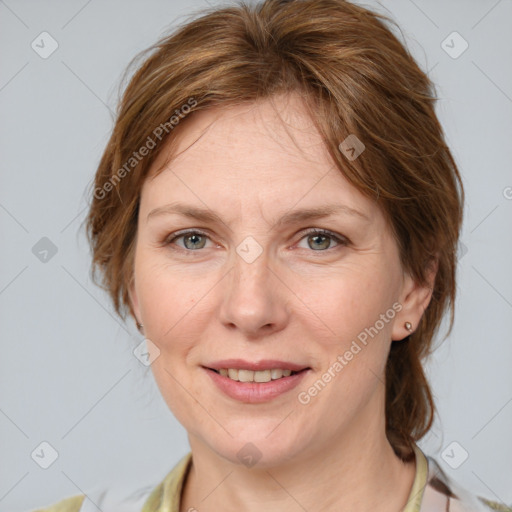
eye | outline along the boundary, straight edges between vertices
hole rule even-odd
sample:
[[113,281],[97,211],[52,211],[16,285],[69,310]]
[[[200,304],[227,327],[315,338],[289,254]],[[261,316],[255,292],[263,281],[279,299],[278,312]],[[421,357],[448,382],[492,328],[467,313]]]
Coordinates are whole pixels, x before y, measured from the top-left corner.
[[[313,242],[307,246],[315,252],[324,252],[329,248],[333,239],[339,246],[346,246],[349,242],[345,237],[336,234],[328,230],[322,229],[310,228],[300,240],[307,238]],[[178,248],[189,252],[205,248],[206,241],[210,239],[206,233],[196,230],[189,230],[176,233],[170,236],[164,243],[164,245],[170,245],[175,244],[177,240],[183,239],[183,246],[178,245]]]
[[177,233],[173,236],[165,241],[165,245],[173,244],[176,240],[183,239],[184,243],[184,247],[178,245],[179,248],[186,250],[193,251],[204,248],[207,239],[209,239],[208,235],[200,231],[194,230],[191,230]]
[[[328,230],[312,228],[313,229],[308,230],[301,240],[306,238],[308,240],[308,247],[312,249],[316,252],[325,252],[325,250],[330,248],[331,242],[333,239],[340,246],[344,246],[348,245],[348,241],[346,238],[336,234]],[[310,239],[313,243],[309,243]]]

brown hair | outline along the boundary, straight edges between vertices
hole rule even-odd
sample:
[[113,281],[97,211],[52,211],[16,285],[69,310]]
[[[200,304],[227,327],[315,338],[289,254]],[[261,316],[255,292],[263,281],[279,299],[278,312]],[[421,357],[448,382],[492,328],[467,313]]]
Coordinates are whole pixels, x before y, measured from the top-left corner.
[[[268,0],[253,6],[241,2],[231,7],[208,9],[137,57],[145,59],[131,79],[118,106],[117,119],[95,177],[93,198],[87,221],[87,233],[93,252],[92,278],[98,283],[96,272],[102,273],[100,285],[109,292],[117,313],[124,318],[127,310],[133,315],[128,293],[133,276],[133,261],[140,191],[150,167],[166,141],[172,141],[188,119],[177,123],[190,111],[218,106],[272,98],[275,94],[299,92],[338,169],[362,193],[378,202],[395,234],[403,267],[423,286],[430,266],[437,259],[438,268],[430,303],[414,333],[403,341],[393,341],[386,368],[386,432],[394,451],[405,461],[413,458],[411,442],[421,439],[433,424],[435,406],[421,361],[433,351],[432,342],[447,307],[451,312],[448,334],[453,326],[457,243],[462,220],[464,194],[461,179],[434,110],[436,98],[434,85],[385,22],[396,24],[387,17],[343,0]],[[340,151],[339,144],[351,133],[364,143],[366,149],[357,159],[349,159]]]

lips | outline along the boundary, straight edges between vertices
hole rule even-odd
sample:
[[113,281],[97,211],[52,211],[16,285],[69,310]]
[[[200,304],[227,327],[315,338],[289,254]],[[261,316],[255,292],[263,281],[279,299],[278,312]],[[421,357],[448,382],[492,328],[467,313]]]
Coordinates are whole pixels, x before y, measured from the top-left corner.
[[[263,382],[249,381],[241,382],[221,374],[219,370],[203,367],[206,374],[214,384],[225,396],[243,403],[257,404],[271,401],[297,387],[302,380],[310,372],[311,368],[305,368],[302,370],[296,371],[286,370],[292,373],[287,376],[283,376],[274,380]],[[269,370],[254,370],[254,373],[267,373]],[[268,361],[264,362],[258,362],[265,367],[269,365]],[[240,369],[236,371],[253,373],[253,371]],[[251,367],[258,366],[253,363],[244,362]],[[229,359],[229,364],[232,365],[234,361]],[[220,362],[223,366],[227,361]],[[283,364],[281,360],[276,363]],[[272,366],[276,361],[271,361]],[[294,367],[300,367],[300,365],[294,365]]]
[[232,358],[214,361],[202,366],[211,380],[221,392],[231,398],[242,402],[255,404],[270,401],[290,391],[298,385],[311,369],[308,365],[294,362],[274,359],[268,359],[257,361],[250,361]]

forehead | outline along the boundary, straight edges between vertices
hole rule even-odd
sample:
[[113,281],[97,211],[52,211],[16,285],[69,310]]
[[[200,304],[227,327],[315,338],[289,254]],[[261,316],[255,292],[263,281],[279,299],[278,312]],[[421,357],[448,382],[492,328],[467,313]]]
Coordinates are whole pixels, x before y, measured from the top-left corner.
[[254,172],[261,172],[268,168],[276,170],[276,159],[297,162],[304,161],[320,164],[314,167],[329,166],[333,165],[326,148],[308,113],[304,102],[298,94],[294,93],[237,105],[217,106],[195,112],[183,121],[183,126],[178,126],[172,142],[172,150],[164,148],[159,158],[152,167],[153,172],[166,164],[167,156],[172,155],[173,167],[207,161],[214,167],[218,163],[224,166],[232,161],[231,167],[237,162],[240,169],[245,167],[244,163],[255,165]]
[[311,208],[326,204],[342,204],[347,207],[362,210],[370,217],[374,214],[370,201],[348,182],[333,161],[300,96],[294,94],[261,101],[226,107],[217,107],[195,112],[185,121],[173,142],[172,150],[164,148],[150,171],[150,178],[144,186],[143,211],[178,200],[203,208],[224,209],[235,208],[239,214],[260,214],[278,209],[285,211],[294,207]]

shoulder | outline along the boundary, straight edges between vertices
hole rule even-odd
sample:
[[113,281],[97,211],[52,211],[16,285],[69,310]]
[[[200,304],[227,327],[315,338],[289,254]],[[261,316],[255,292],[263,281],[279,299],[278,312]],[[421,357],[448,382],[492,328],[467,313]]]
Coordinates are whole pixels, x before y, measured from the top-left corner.
[[485,498],[479,496],[478,499],[484,503],[484,504],[489,510],[493,510],[503,512],[512,512],[512,506],[503,505],[498,502],[492,501]]
[[49,506],[29,511],[32,512],[136,512],[140,512],[145,501],[153,489],[155,485],[149,485],[144,487],[128,485],[118,486],[102,486],[94,488],[86,494],[77,495],[63,499]]
[[110,485],[104,485],[96,487],[86,493],[66,498],[49,506],[29,511],[33,512],[129,512],[175,510],[179,503],[181,490],[191,464],[191,454],[189,451],[162,480],[162,475],[154,475],[146,480],[145,485],[140,482],[135,482]]
[[31,512],[79,512],[85,499],[85,495],[76,495],[71,497],[66,498],[59,501],[54,504],[44,508],[40,508]]
[[179,461],[169,473],[162,479],[161,475],[148,478],[145,485],[140,482],[135,482],[96,487],[87,493],[69,497],[49,506],[29,511],[33,512],[99,512],[139,512],[143,510],[147,511],[176,510],[179,505],[181,490],[192,462],[192,454],[190,452],[183,457]]
[[428,463],[428,479],[424,491],[421,511],[426,510],[449,510],[455,512],[488,512],[493,510],[503,512],[512,512],[512,507],[506,504],[497,502],[471,492],[457,483],[442,470],[439,463],[431,456],[427,457]]
[[31,512],[136,512],[140,512],[147,498],[154,489],[154,485],[136,488],[135,492],[133,492],[134,487],[130,486],[121,486],[102,487],[98,487],[84,494],[77,495],[63,499],[49,506],[30,511]]

